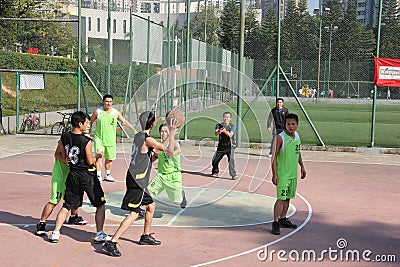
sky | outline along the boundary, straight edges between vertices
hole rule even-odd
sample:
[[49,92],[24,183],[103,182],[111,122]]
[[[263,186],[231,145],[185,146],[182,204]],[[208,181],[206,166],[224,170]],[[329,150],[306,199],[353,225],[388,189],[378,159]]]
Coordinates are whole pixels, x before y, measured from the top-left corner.
[[310,14],[313,14],[313,10],[316,8],[318,8],[319,2],[319,0],[308,0],[308,10]]

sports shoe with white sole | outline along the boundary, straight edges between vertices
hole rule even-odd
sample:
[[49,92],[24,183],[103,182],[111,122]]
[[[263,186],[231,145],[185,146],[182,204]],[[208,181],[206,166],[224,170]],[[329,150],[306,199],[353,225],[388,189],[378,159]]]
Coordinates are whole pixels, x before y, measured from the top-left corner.
[[109,175],[105,175],[107,176],[104,176],[103,181],[114,182],[116,180],[113,176]]
[[103,243],[107,241],[111,240],[111,236],[109,236],[103,232],[100,233],[102,234],[97,235],[92,239],[94,239],[94,243]]
[[46,233],[46,223],[44,222],[40,222],[38,223],[37,224],[36,228],[37,232],[36,230],[36,235],[41,236],[45,235]]
[[52,243],[58,243],[60,236],[60,232],[57,233],[53,231],[48,237],[49,241]]
[[85,225],[89,222],[85,220],[80,216],[70,216],[68,220],[68,224],[83,225]]

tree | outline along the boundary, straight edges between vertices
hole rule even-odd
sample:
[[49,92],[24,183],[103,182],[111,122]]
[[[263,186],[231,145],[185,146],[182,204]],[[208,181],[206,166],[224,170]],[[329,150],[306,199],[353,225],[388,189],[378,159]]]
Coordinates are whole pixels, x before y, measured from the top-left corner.
[[347,9],[337,33],[339,40],[343,41],[335,44],[336,50],[339,51],[343,51],[340,53],[336,53],[335,56],[338,60],[363,60],[371,58],[371,54],[374,50],[375,45],[375,41],[372,30],[367,29],[356,19],[357,15],[356,6],[354,2],[348,2]]
[[256,18],[254,9],[250,6],[246,13],[245,22],[245,34],[244,36],[245,40],[244,55],[245,57],[256,58],[258,54],[258,47],[257,43],[259,32],[259,28],[260,26]]
[[380,52],[379,57],[385,57],[400,58],[400,45],[399,41],[400,39],[400,9],[399,2],[395,0],[389,0],[383,1],[382,12],[382,23],[381,27],[380,48]]
[[239,51],[239,46],[240,24],[240,12],[239,3],[233,0],[228,0],[228,1],[221,14],[220,21],[221,29],[219,33],[219,37],[220,43],[222,47],[228,50],[234,50]]
[[[7,50],[13,51],[17,44],[23,52],[27,52],[30,47],[38,48],[40,54],[65,55],[70,53],[73,46],[77,47],[77,41],[70,23],[63,23],[36,21],[1,21],[0,33],[2,37],[0,40],[0,46]],[[32,18],[36,19],[41,18],[60,18],[65,15],[57,10],[61,7],[51,5],[49,3],[37,0],[0,0],[1,7],[0,12],[0,16],[6,18]]]
[[[204,42],[204,32],[205,26],[207,27],[206,32],[207,43],[210,44],[218,45],[219,42],[217,33],[220,29],[218,17],[216,16],[216,12],[215,8],[211,6],[212,7],[207,7],[207,11],[203,6],[200,12],[195,14],[191,20],[190,27],[191,33],[194,39]],[[187,22],[185,22],[184,28],[186,29]],[[206,16],[206,10],[207,12],[207,19]]]

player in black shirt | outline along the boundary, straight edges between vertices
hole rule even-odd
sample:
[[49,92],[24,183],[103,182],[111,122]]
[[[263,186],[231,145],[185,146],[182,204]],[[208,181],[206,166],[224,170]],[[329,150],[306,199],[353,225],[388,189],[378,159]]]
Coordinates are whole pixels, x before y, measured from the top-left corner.
[[132,147],[131,160],[126,177],[126,192],[122,203],[121,208],[130,212],[122,222],[110,241],[106,241],[102,249],[110,256],[118,257],[122,255],[116,246],[118,240],[128,229],[137,218],[139,214],[143,211],[142,207],[146,208],[144,229],[139,241],[139,245],[160,245],[161,242],[153,238],[150,232],[150,229],[155,209],[155,204],[147,189],[149,182],[149,177],[152,165],[152,160],[153,148],[165,152],[169,155],[172,155],[174,151],[174,145],[175,141],[174,136],[179,122],[173,119],[168,127],[170,132],[169,138],[168,147],[164,147],[162,143],[149,136],[151,130],[155,124],[155,117],[154,113],[150,111],[145,111],[138,117],[143,130],[135,135]]
[[219,163],[225,154],[227,156],[229,164],[229,173],[232,179],[236,179],[236,175],[234,158],[235,144],[234,135],[236,131],[236,126],[230,123],[232,114],[229,112],[223,112],[223,122],[216,125],[215,132],[215,136],[219,135],[219,140],[217,149],[212,160],[212,171],[211,175],[215,177],[219,175],[219,166],[218,168]]
[[71,115],[71,123],[73,127],[72,132],[67,132],[62,134],[59,144],[62,157],[67,158],[70,168],[70,172],[67,178],[66,183],[64,202],[63,206],[57,214],[55,229],[49,237],[49,241],[53,243],[57,243],[60,236],[60,230],[67,216],[69,210],[72,210],[82,206],[83,196],[85,191],[91,203],[96,209],[95,219],[96,223],[97,233],[93,240],[96,242],[105,242],[108,237],[103,231],[103,227],[105,218],[105,196],[99,181],[96,176],[96,171],[94,164],[98,158],[102,158],[102,154],[96,154],[96,158],[92,156],[92,141],[88,135],[90,128],[90,117],[85,113],[81,111],[77,111]]
[[284,102],[283,98],[277,98],[276,103],[276,107],[275,107],[270,111],[267,122],[267,131],[271,133],[271,125],[273,122],[272,135],[272,139],[271,143],[270,150],[268,157],[272,156],[273,147],[275,140],[276,136],[280,134],[285,128],[285,122],[286,118],[289,113],[288,109],[284,106]]

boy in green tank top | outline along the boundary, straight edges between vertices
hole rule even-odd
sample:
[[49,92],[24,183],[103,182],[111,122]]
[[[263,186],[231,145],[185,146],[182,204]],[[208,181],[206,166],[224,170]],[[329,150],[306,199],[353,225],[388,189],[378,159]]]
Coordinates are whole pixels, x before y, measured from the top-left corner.
[[[104,181],[113,182],[116,180],[111,174],[112,161],[116,159],[116,137],[117,121],[119,121],[122,125],[127,127],[132,130],[135,134],[137,133],[136,129],[126,120],[118,110],[112,107],[113,99],[111,95],[107,94],[103,96],[103,107],[98,109],[94,111],[91,117],[91,126],[96,120],[96,129],[94,137],[94,149],[96,153],[104,154],[105,162],[105,169],[106,173],[103,179]],[[102,166],[103,164],[102,159],[98,159],[96,163],[97,175],[98,178],[101,182],[102,172]]]
[[[175,141],[174,146],[174,151],[172,155],[167,156],[164,151],[155,151],[153,156],[153,160],[158,159],[158,170],[156,176],[152,179],[148,188],[149,191],[156,196],[164,190],[165,190],[170,200],[182,208],[186,207],[187,202],[184,191],[182,189],[182,178],[180,162],[180,155],[181,151],[179,143]],[[159,128],[160,135],[162,143],[166,146],[168,146],[169,134],[169,130],[167,124],[162,124]]]
[[297,183],[297,164],[299,164],[301,168],[301,179],[306,178],[306,171],[302,159],[300,151],[300,145],[301,143],[299,135],[296,131],[298,124],[298,116],[295,114],[288,114],[285,123],[285,130],[278,135],[275,142],[275,148],[272,165],[272,182],[276,187],[277,199],[274,206],[274,219],[271,234],[280,235],[280,227],[294,229],[298,226],[294,224],[286,217],[290,202],[290,199],[295,198]]

